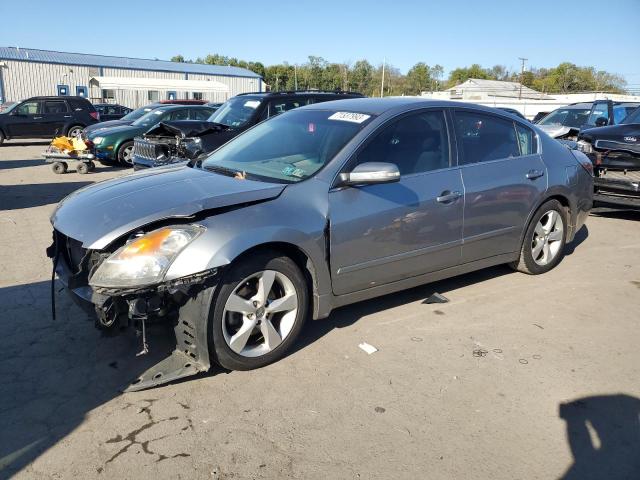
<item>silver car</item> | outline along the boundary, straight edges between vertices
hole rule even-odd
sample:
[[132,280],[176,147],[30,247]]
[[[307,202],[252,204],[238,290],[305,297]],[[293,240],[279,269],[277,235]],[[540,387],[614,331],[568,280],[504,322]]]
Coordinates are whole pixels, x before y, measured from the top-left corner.
[[203,159],[188,165],[157,168],[83,188],[62,201],[53,215],[54,242],[47,252],[54,260],[54,270],[76,300],[96,317],[99,328],[116,329],[132,324],[143,333],[150,322],[172,322],[177,343],[173,354],[142,374],[128,389],[141,389],[209,369],[212,361],[230,370],[256,369],[285,356],[308,319],[324,319],[337,307],[498,264],[510,264],[514,269],[530,274],[543,274],[556,266],[592,208],[592,164],[582,152],[571,151],[529,123],[498,110],[466,104],[408,98],[343,100],[301,107],[259,124]]

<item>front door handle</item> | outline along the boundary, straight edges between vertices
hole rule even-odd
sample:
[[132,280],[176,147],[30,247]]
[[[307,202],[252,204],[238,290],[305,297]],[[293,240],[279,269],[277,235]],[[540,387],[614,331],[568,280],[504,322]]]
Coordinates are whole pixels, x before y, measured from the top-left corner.
[[441,193],[441,195],[436,198],[437,202],[446,204],[454,201],[461,197],[463,195],[458,191],[454,191],[452,192],[448,190],[446,190]]
[[65,115],[64,118],[72,118],[72,116],[70,115]]
[[531,169],[526,175],[526,178],[532,180],[536,179],[543,176],[544,174],[544,172],[540,170]]
[[42,117],[40,116],[34,116],[33,119],[36,120],[42,119]]

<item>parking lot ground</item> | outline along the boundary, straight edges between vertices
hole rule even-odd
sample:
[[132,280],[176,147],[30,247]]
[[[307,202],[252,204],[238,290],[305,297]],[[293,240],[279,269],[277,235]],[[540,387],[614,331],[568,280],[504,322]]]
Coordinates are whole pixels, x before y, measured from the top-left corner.
[[[640,214],[609,212],[591,216],[560,266],[544,276],[526,276],[501,266],[346,307],[334,312],[328,320],[308,323],[294,353],[276,364],[252,372],[213,372],[151,390],[122,394],[117,390],[153,360],[135,357],[140,340],[128,335],[103,337],[61,291],[57,296],[58,319],[51,319],[49,294],[51,265],[44,252],[52,239],[48,217],[62,196],[88,183],[125,174],[122,169],[99,167],[94,175],[55,175],[38,156],[46,142],[9,142],[0,148],[0,457],[0,478],[237,479],[259,478],[352,479],[464,479],[637,478],[640,467],[638,419],[640,401]],[[451,300],[445,304],[425,304],[423,300],[436,290]],[[151,341],[152,355],[165,354],[166,345]],[[379,349],[370,356],[357,347],[363,341]]]

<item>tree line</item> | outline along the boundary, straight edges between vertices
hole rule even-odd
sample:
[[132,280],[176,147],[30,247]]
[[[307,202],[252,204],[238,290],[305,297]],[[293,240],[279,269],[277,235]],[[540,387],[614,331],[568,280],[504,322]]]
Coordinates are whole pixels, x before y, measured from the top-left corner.
[[254,72],[262,77],[271,90],[284,90],[309,89],[357,91],[369,96],[381,96],[382,73],[384,67],[384,96],[399,95],[418,95],[424,91],[437,91],[446,89],[459,84],[471,78],[512,81],[522,81],[523,85],[545,93],[571,93],[601,91],[613,93],[625,93],[626,82],[621,76],[591,67],[581,67],[569,62],[564,62],[553,68],[532,68],[524,72],[510,71],[503,65],[496,65],[490,68],[485,68],[477,64],[452,70],[445,80],[443,67],[438,64],[431,66],[423,62],[416,63],[403,75],[399,69],[389,64],[375,66],[365,59],[352,62],[335,63],[318,56],[309,56],[308,61],[300,65],[294,65],[286,62],[267,66],[260,62],[247,61],[216,54],[193,60],[187,60],[181,55],[174,56],[171,61],[180,62],[235,66],[245,68]]

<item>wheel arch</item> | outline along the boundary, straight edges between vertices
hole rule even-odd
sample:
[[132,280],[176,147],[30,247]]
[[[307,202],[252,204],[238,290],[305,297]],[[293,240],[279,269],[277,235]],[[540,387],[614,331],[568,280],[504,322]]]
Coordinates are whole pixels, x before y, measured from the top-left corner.
[[238,254],[225,268],[231,267],[238,262],[247,257],[258,253],[269,252],[279,253],[291,259],[298,267],[305,277],[310,300],[309,305],[314,319],[318,306],[318,294],[319,290],[318,281],[318,272],[311,256],[298,245],[284,241],[269,241],[251,247]]
[[575,209],[572,205],[568,194],[567,194],[561,190],[554,189],[549,191],[543,196],[541,198],[535,206],[530,212],[524,227],[521,232],[519,245],[521,249],[524,238],[533,218],[543,204],[551,200],[557,200],[561,205],[567,209],[567,212],[569,221],[567,239],[567,243],[572,240],[575,233],[575,223],[573,219],[574,217]]

